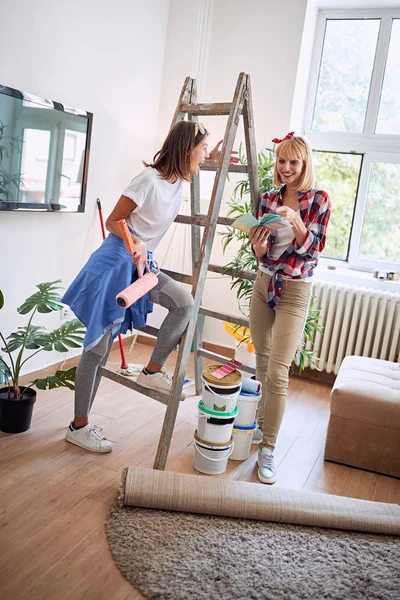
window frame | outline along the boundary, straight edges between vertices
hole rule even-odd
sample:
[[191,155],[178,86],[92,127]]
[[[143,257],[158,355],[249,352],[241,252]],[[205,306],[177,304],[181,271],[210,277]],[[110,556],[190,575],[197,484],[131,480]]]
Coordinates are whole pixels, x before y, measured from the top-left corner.
[[[400,9],[344,10],[320,10],[317,19],[303,123],[303,129],[313,149],[317,151],[354,153],[363,155],[361,167],[349,244],[348,261],[320,257],[322,263],[360,270],[381,270],[394,271],[399,270],[399,263],[387,262],[357,258],[357,252],[361,238],[361,230],[366,204],[371,162],[375,161],[400,163],[400,135],[374,134],[377,121],[380,101],[389,49],[393,19],[400,19]],[[319,131],[311,129],[323,52],[326,26],[327,20],[338,19],[346,20],[353,19],[377,19],[381,19],[378,35],[364,125],[364,131],[359,133]]]

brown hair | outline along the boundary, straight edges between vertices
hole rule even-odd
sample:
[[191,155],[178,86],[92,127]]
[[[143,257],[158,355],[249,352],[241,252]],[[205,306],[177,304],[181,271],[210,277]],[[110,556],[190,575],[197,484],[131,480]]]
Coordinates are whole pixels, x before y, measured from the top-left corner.
[[275,186],[279,187],[283,184],[278,171],[278,162],[280,158],[288,160],[303,160],[303,167],[301,176],[296,187],[296,191],[305,191],[310,189],[313,187],[315,178],[312,160],[312,153],[309,144],[305,138],[301,136],[295,136],[295,137],[283,139],[277,146],[275,152],[275,156],[274,177],[273,182]]
[[190,171],[190,153],[208,134],[207,130],[202,126],[190,121],[180,121],[171,128],[161,148],[155,155],[152,163],[143,162],[146,167],[151,167],[157,169],[163,179],[167,180],[174,177],[181,180],[190,181],[191,176]]

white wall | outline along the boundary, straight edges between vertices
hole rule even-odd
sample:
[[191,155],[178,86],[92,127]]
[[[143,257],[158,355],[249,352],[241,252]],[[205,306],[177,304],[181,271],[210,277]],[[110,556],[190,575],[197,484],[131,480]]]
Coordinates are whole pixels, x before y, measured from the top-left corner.
[[[199,72],[205,75],[199,83],[203,94],[198,100],[205,102],[220,102],[232,100],[238,74],[243,71],[251,75],[257,149],[270,146],[273,137],[286,135],[291,124],[293,103],[299,57],[303,41],[303,30],[306,16],[307,0],[299,0],[240,0],[194,0],[188,4],[181,0],[171,0],[171,14],[168,32],[166,60],[164,68],[163,101],[161,106],[159,128],[163,136],[168,128],[185,75],[198,76],[189,67],[200,65]],[[185,270],[190,273],[189,235],[182,233],[183,225],[173,225],[163,244],[157,251],[158,257],[165,266],[174,270],[182,270],[182,254],[186,257]],[[235,293],[230,290],[230,278],[218,279],[210,272],[204,295],[204,306],[224,313],[239,314]],[[222,322],[206,318],[204,340],[234,347],[236,342],[224,330]],[[202,120],[210,132],[210,147],[223,136],[227,118],[214,117]],[[200,187],[203,200],[203,212],[207,210],[212,184],[210,174],[202,174]],[[228,255],[222,256],[220,237],[216,236],[213,249],[212,262],[225,265],[230,259]],[[178,239],[186,246],[179,251],[171,252]],[[161,314],[157,311],[149,320],[158,324]],[[209,48],[201,47],[199,39],[209,40]],[[239,129],[237,141],[244,140],[243,131]],[[205,54],[198,59],[195,53],[199,50]],[[224,200],[229,200],[229,185]],[[208,39],[204,32],[205,26],[208,30]],[[227,211],[225,205],[221,210],[221,214]]]
[[[0,313],[0,327],[7,334],[27,322],[14,311],[27,296],[35,291],[35,284],[61,278],[65,287],[69,284],[91,253],[102,242],[95,198],[101,198],[106,218],[124,187],[141,167],[141,159],[151,159],[155,150],[168,19],[169,0],[82,0],[65,3],[48,0],[2,0],[0,24],[0,83],[94,113],[86,206],[85,214],[35,213],[0,212],[1,261],[0,286],[5,296],[5,307]],[[41,353],[28,364],[28,372],[60,360],[59,353]],[[59,315],[38,316],[36,323],[45,325],[49,329],[59,326]]]

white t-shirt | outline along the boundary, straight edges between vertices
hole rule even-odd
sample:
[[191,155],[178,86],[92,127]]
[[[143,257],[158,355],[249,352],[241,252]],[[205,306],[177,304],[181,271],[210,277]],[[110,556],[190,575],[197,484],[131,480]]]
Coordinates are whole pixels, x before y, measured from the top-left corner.
[[133,229],[138,238],[145,242],[149,251],[154,251],[178,213],[181,201],[183,180],[178,180],[173,184],[169,183],[161,177],[157,170],[151,167],[147,167],[136,176],[121,194],[133,200],[138,205],[126,219],[127,224]]

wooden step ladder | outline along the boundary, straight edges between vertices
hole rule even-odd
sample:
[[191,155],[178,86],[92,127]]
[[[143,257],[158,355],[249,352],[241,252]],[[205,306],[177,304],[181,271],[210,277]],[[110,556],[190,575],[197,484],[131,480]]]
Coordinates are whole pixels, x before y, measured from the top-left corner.
[[[192,316],[180,342],[170,395],[144,388],[128,378],[105,367],[100,368],[100,375],[123,385],[163,403],[167,406],[155,460],[153,467],[162,470],[165,466],[171,441],[184,382],[185,374],[193,340],[194,344],[196,384],[196,393],[200,393],[200,380],[203,356],[222,362],[227,358],[202,349],[202,315],[225,320],[242,325],[247,325],[247,320],[211,311],[200,307],[208,270],[221,273],[221,267],[209,264],[217,224],[230,225],[234,219],[219,217],[219,213],[226,179],[228,172],[248,173],[254,215],[257,209],[259,198],[258,172],[250,80],[249,74],[241,73],[238,79],[232,103],[198,104],[196,80],[187,76],[185,80],[171,125],[171,127],[187,116],[190,121],[197,122],[199,116],[227,115],[228,119],[221,152],[221,159],[218,164],[201,164],[201,170],[216,171],[211,198],[207,215],[200,214],[200,196],[199,175],[193,177],[191,184],[191,216],[179,215],[174,221],[191,225],[192,276],[162,269],[175,280],[192,285],[192,293],[194,300]],[[247,165],[230,165],[230,159],[241,115],[243,118]],[[158,329],[147,325],[142,331],[157,336]],[[204,232],[201,238],[200,227],[204,227]],[[255,372],[250,368],[244,368],[250,372]]]

